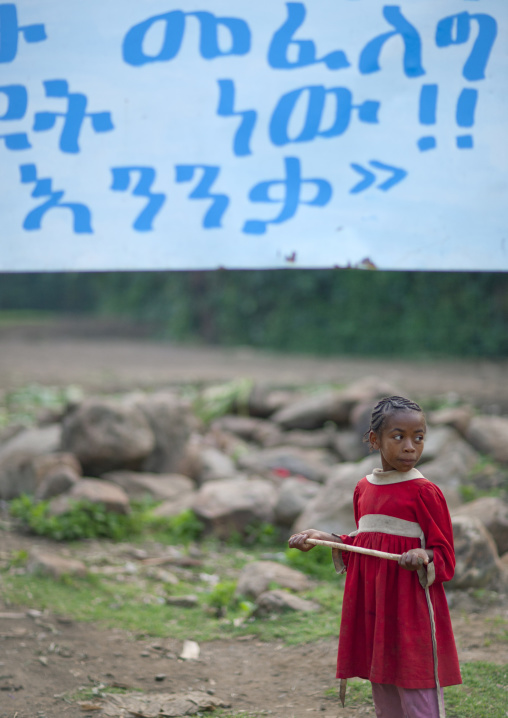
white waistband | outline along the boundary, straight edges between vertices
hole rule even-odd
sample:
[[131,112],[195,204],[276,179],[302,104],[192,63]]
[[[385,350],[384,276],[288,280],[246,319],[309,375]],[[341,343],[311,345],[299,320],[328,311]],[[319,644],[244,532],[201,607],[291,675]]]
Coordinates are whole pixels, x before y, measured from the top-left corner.
[[424,535],[419,523],[400,519],[391,516],[379,514],[368,514],[360,518],[358,526],[358,531],[353,534],[364,532],[378,532],[421,539]]

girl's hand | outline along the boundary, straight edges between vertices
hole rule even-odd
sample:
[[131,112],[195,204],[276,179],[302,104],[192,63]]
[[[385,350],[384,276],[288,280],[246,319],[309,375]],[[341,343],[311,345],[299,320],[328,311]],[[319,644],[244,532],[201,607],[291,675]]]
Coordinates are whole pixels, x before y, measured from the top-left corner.
[[433,559],[430,551],[428,552],[420,548],[416,548],[402,554],[398,562],[400,566],[406,570],[413,571],[417,571],[422,565],[426,565]]
[[305,552],[312,550],[316,546],[309,544],[305,543],[308,538],[320,539],[322,534],[319,530],[309,529],[296,534],[292,535],[289,539],[288,543],[290,548],[295,548]]

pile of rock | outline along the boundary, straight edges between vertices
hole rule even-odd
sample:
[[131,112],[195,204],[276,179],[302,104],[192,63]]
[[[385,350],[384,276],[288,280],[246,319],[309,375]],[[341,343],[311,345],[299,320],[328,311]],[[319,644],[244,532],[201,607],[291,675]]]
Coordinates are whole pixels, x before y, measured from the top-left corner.
[[[377,455],[370,455],[363,439],[373,405],[380,397],[401,392],[376,378],[366,378],[344,389],[306,394],[256,385],[250,393],[244,413],[223,416],[205,427],[192,412],[191,405],[174,392],[138,393],[115,398],[89,398],[77,405],[69,406],[59,421],[35,428],[19,429],[0,444],[0,499],[9,500],[25,492],[49,500],[52,513],[64,513],[72,500],[84,498],[104,504],[108,510],[128,514],[130,499],[147,495],[161,502],[156,511],[161,516],[170,517],[192,508],[208,530],[223,539],[255,522],[270,522],[291,532],[310,526],[337,533],[348,533],[355,529],[351,495],[358,480],[380,464]],[[508,563],[508,503],[502,498],[489,497],[463,504],[461,487],[468,485],[484,491],[508,486],[508,418],[475,414],[471,407],[459,406],[429,413],[427,417],[429,429],[420,466],[421,472],[443,490],[451,510],[456,541],[457,571],[453,583],[457,588],[497,585]],[[498,463],[480,462],[482,454]]]

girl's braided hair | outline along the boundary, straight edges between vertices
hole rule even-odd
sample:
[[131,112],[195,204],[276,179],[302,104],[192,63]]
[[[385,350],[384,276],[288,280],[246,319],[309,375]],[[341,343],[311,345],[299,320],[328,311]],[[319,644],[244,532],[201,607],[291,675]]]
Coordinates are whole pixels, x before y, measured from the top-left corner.
[[415,402],[403,397],[397,396],[391,396],[380,399],[375,406],[372,412],[370,424],[369,428],[364,436],[364,440],[368,443],[370,431],[379,434],[387,416],[395,411],[406,410],[416,411],[423,414],[422,408]]

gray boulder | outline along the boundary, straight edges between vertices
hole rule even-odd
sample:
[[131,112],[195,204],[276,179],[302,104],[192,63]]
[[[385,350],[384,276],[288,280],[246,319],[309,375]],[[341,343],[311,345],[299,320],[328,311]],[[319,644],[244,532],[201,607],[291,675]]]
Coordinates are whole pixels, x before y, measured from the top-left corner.
[[177,516],[183,512],[192,509],[196,500],[197,492],[193,490],[192,492],[186,493],[172,499],[164,501],[159,505],[153,509],[153,515],[160,518],[171,518]]
[[40,456],[32,460],[31,465],[32,470],[35,476],[35,483],[36,487],[35,496],[37,500],[43,500],[51,498],[67,491],[76,483],[80,480],[82,474],[82,470],[78,460],[73,454],[57,452]]
[[155,440],[151,450],[144,458],[140,467],[142,471],[157,473],[182,473],[180,465],[184,457],[187,443],[195,426],[196,421],[191,414],[187,403],[170,392],[163,391],[148,395],[144,395],[136,400],[135,404],[145,415]]
[[311,583],[306,575],[301,572],[279,563],[272,561],[256,561],[245,565],[240,574],[236,589],[236,594],[247,598],[256,600],[258,596],[268,590],[269,586],[274,583],[285,589],[289,589],[293,591],[302,591],[310,588]]
[[36,490],[36,476],[33,470],[32,461],[37,457],[57,451],[60,445],[61,433],[60,425],[54,424],[43,427],[26,429],[18,432],[0,447],[0,498],[6,500],[17,497],[24,493],[33,494]]
[[333,470],[325,484],[321,487],[315,498],[310,501],[293,526],[292,532],[298,532],[306,529],[313,528],[331,533],[342,534],[348,534],[356,529],[353,507],[353,495],[356,485],[360,479],[369,474],[381,463],[377,454],[368,457],[359,463],[345,463],[337,465]]
[[144,497],[148,496],[156,501],[172,501],[184,495],[194,493],[194,483],[190,478],[177,474],[154,474],[146,472],[138,472],[119,471],[106,473],[102,478],[121,487],[130,498],[142,499]]
[[454,428],[462,435],[466,435],[473,413],[473,409],[469,406],[462,406],[458,407],[447,407],[427,413],[427,420],[429,425],[440,426],[449,426]]
[[352,429],[346,429],[336,432],[333,442],[333,446],[336,452],[344,462],[355,462],[364,458],[369,452],[369,446],[363,442],[362,434]]
[[246,528],[254,522],[268,522],[273,523],[274,515],[274,508],[277,498],[277,491],[271,482],[263,479],[253,479],[238,478],[205,483],[197,493],[192,507],[198,518],[202,520],[208,530],[221,539],[227,539],[233,533],[245,534]]
[[271,417],[275,412],[280,410],[295,400],[295,393],[287,390],[274,388],[275,387],[263,384],[255,384],[250,393],[248,400],[248,414],[253,417],[266,418]]
[[454,509],[463,503],[460,492],[460,486],[466,483],[474,460],[474,455],[464,442],[457,442],[454,446],[454,448],[433,461],[428,462],[418,467],[422,474],[428,479],[437,485],[442,491],[450,509]]
[[342,427],[349,423],[351,411],[356,404],[370,401],[373,405],[378,398],[394,393],[393,387],[382,380],[375,377],[365,377],[342,390],[324,392],[320,394],[303,398],[293,402],[273,415],[272,420],[286,429],[316,429],[330,421]]
[[483,415],[473,417],[470,422],[466,435],[467,440],[480,452],[490,455],[497,461],[503,463],[508,463],[508,418],[496,416],[487,416]]
[[446,585],[453,589],[482,588],[492,586],[498,581],[502,574],[502,568],[493,538],[478,518],[465,515],[453,515],[452,520],[455,548],[456,566],[454,578]]
[[278,427],[272,422],[262,419],[250,416],[229,415],[225,415],[211,422],[210,429],[213,433],[217,431],[230,433],[235,435],[246,441],[253,441],[257,443],[263,443],[264,438],[274,432],[279,433]]
[[88,572],[84,563],[78,560],[64,557],[58,554],[42,550],[38,548],[32,548],[30,552],[27,564],[27,570],[29,574],[45,575],[57,579],[61,578],[64,575],[85,577]]
[[465,504],[453,512],[453,516],[464,516],[473,517],[480,520],[493,538],[500,556],[508,551],[508,503],[497,497],[484,497]]
[[289,477],[283,481],[278,496],[274,511],[276,524],[290,528],[295,521],[312,499],[316,496],[320,489],[320,484],[306,479]]
[[324,429],[310,430],[299,430],[279,431],[271,435],[267,435],[267,440],[261,442],[265,447],[272,446],[293,446],[305,449],[334,449],[334,439],[336,432],[335,427],[331,426]]
[[[458,450],[465,454],[467,452],[470,459],[470,464],[473,465],[478,456],[472,447],[462,439],[459,433],[453,427],[447,426],[429,426],[425,438],[424,448],[421,458],[421,463],[432,461],[446,452],[454,450]],[[456,448],[460,445],[460,449]]]
[[110,470],[125,468],[130,469],[140,468],[144,459],[153,451],[155,444],[154,434],[144,413],[137,407],[125,401],[116,401],[105,399],[91,399],[84,402],[64,419],[61,445],[63,450],[75,454],[82,465],[85,474],[95,476]]
[[196,474],[197,484],[202,484],[210,481],[214,481],[236,477],[238,472],[232,459],[226,454],[211,446],[202,446],[199,451],[199,455]]
[[74,484],[68,492],[55,498],[50,502],[49,511],[51,515],[59,515],[68,512],[74,502],[84,500],[94,503],[99,503],[104,504],[106,511],[122,514],[128,514],[130,510],[129,500],[127,495],[123,489],[111,482],[98,479],[88,478],[84,478]]
[[335,460],[331,454],[323,450],[306,450],[291,446],[283,446],[274,448],[255,450],[240,456],[238,460],[239,467],[245,471],[269,476],[278,474],[300,476],[319,482],[325,481]]
[[320,605],[316,602],[307,600],[283,590],[279,589],[267,591],[259,596],[256,609],[255,614],[259,616],[263,616],[279,614],[292,611],[297,611],[309,613],[314,613],[320,610]]

